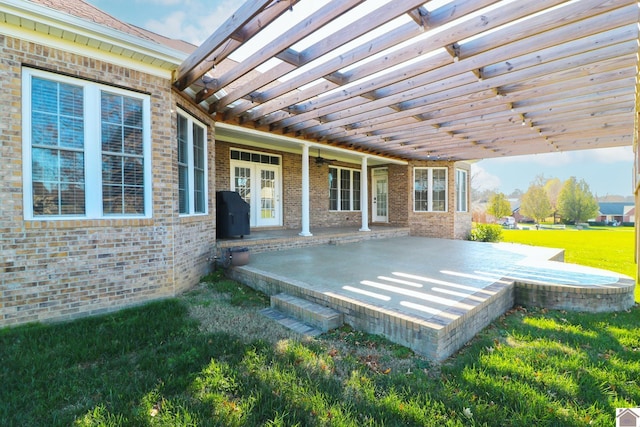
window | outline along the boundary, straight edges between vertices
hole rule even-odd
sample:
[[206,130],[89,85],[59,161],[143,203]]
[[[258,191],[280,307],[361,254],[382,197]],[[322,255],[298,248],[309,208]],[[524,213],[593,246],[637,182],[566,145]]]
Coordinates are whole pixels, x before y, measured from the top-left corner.
[[177,118],[178,169],[179,213],[184,215],[195,214],[203,214],[207,212],[207,172],[206,129],[203,125],[184,113],[178,111]]
[[329,209],[335,211],[358,211],[361,209],[360,204],[360,180],[361,172],[357,170],[334,167],[329,167]]
[[447,168],[414,168],[414,210],[426,212],[447,212]]
[[456,208],[457,212],[468,212],[468,184],[467,180],[468,172],[465,170],[460,169],[456,169]]
[[149,96],[77,79],[60,76],[52,73],[24,68],[23,73],[23,170],[25,218],[69,219],[74,218],[151,217],[150,135],[150,107]]

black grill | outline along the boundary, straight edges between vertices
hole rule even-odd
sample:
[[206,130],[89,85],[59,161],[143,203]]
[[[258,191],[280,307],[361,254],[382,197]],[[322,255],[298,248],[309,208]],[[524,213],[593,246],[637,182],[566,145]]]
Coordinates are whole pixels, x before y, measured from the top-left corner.
[[250,205],[243,200],[239,193],[232,191],[218,191],[216,194],[217,208],[216,223],[217,231],[217,237],[222,238],[236,236],[243,237],[250,234]]

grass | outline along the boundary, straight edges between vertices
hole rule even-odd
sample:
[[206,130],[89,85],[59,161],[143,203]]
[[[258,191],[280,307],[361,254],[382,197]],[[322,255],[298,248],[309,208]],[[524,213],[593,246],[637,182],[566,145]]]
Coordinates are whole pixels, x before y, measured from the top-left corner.
[[[268,303],[263,295],[214,274],[183,296],[99,317],[60,324],[36,324],[0,330],[0,424],[8,426],[424,426],[615,426],[615,408],[640,406],[640,308],[613,314],[587,314],[516,308],[495,321],[452,358],[438,365],[382,338],[344,328],[308,340],[261,316],[258,311]],[[542,235],[542,230],[520,234]]]
[[[635,232],[633,227],[591,227],[579,230],[569,226],[566,230],[536,229],[524,230],[503,230],[503,241],[538,246],[560,248],[565,249],[565,262],[579,264],[608,270],[624,274],[633,278],[637,277],[637,266],[635,262]],[[636,286],[636,301],[640,302],[640,288]]]

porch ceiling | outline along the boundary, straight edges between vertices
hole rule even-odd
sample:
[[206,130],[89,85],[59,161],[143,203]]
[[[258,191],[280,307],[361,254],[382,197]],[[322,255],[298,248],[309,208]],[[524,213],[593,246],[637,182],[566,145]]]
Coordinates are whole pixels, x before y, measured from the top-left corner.
[[405,159],[472,159],[629,145],[635,142],[636,124],[639,8],[637,0],[538,0],[534,1],[460,0],[302,0],[248,0],[180,66],[175,75],[174,86],[214,116],[217,121],[372,154]]

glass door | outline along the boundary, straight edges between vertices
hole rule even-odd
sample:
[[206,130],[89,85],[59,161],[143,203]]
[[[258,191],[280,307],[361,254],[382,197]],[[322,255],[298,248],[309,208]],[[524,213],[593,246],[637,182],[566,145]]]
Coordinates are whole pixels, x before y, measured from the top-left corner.
[[243,199],[250,205],[250,226],[255,227],[278,226],[282,225],[282,207],[280,193],[281,186],[280,179],[280,170],[279,166],[275,166],[249,162],[231,160],[231,167],[232,174],[231,179],[231,190],[238,192]]
[[372,170],[372,185],[373,189],[372,196],[372,222],[388,222],[388,170],[384,168]]

